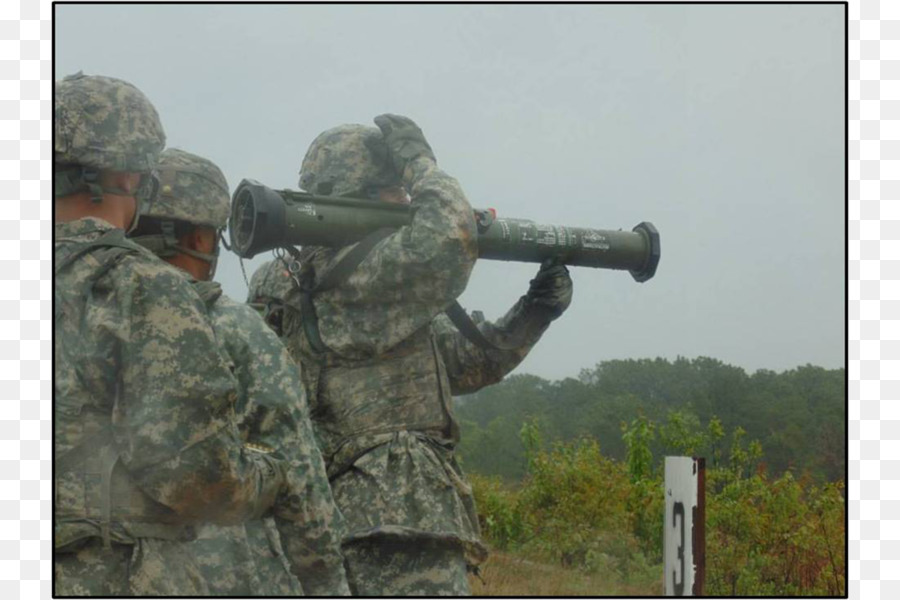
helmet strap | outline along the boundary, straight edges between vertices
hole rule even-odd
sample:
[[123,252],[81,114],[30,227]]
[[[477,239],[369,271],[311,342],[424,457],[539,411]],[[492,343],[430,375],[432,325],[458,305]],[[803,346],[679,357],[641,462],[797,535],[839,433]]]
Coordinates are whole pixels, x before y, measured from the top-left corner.
[[99,182],[100,174],[98,170],[94,168],[83,167],[81,173],[82,180],[87,187],[90,194],[91,202],[95,204],[98,204],[102,202],[103,191],[104,191]]
[[97,168],[78,166],[58,167],[54,164],[54,198],[65,197],[79,192],[83,192],[86,188],[90,195],[92,203],[101,203],[104,190],[99,183],[100,173]]
[[137,226],[141,211],[142,201],[139,194],[116,187],[103,187],[100,183],[100,170],[93,167],[75,166],[58,168],[54,164],[54,197],[58,198],[67,196],[87,190],[90,196],[91,203],[96,204],[102,203],[104,193],[108,194],[132,197],[136,203],[134,217],[126,230],[126,234],[132,232]]
[[179,253],[194,257],[210,264],[209,278],[212,279],[216,270],[220,247],[218,241],[222,231],[217,232],[217,238],[213,253],[206,253],[191,249],[180,245],[175,233],[175,222],[167,219],[159,219],[161,233],[141,236],[133,238],[135,242],[146,248],[161,258],[169,258]]
[[210,264],[209,279],[212,279],[216,270],[219,253],[219,238],[222,236],[220,231],[217,232],[213,253],[206,253],[181,246],[175,234],[175,222],[167,219],[159,221],[162,232],[164,250],[170,256],[177,252],[193,257],[206,262]]
[[209,279],[212,279],[216,270],[219,251],[219,246],[217,242],[213,253],[209,254],[189,249],[177,244],[174,248],[176,251],[204,261],[210,264]]

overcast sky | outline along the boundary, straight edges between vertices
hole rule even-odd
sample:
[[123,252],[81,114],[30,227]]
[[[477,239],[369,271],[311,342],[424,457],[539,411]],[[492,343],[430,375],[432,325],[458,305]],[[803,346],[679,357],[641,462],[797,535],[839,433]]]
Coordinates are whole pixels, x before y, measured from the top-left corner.
[[[747,369],[785,370],[808,363],[830,368],[843,367],[845,298],[844,7],[840,5],[580,5],[256,6],[234,5],[56,5],[55,77],[78,71],[118,77],[136,84],[158,107],[170,145],[210,158],[222,168],[232,189],[245,177],[276,187],[295,187],[301,158],[317,133],[341,123],[365,123],[384,111],[411,116],[424,129],[442,168],[459,180],[472,205],[551,224],[630,229],[641,221],[653,221],[661,234],[662,256],[656,278],[639,285],[626,272],[572,268],[575,291],[572,306],[516,371],[557,380],[607,359],[710,356]],[[525,291],[537,265],[480,261],[460,303],[496,319]],[[236,256],[224,253],[216,276],[230,297],[245,300],[246,288]],[[268,257],[245,261],[248,275]]]

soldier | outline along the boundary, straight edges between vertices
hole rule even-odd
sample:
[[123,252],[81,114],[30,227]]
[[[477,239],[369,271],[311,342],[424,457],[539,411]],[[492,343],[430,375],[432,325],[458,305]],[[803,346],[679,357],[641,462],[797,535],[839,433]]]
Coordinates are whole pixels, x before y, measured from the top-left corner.
[[283,300],[294,285],[284,261],[276,258],[262,265],[252,274],[249,285],[248,304],[260,312],[268,326],[281,338],[283,332],[283,321],[284,307]]
[[54,566],[56,595],[205,595],[209,590],[185,543],[194,537],[193,525],[210,520],[235,524],[266,510],[284,487],[285,467],[274,456],[244,451],[232,416],[237,383],[219,353],[200,298],[177,271],[125,237],[125,230],[134,227],[141,203],[151,202],[156,192],[152,173],[166,139],[155,108],[137,88],[119,79],[78,74],[55,83],[54,106],[54,498]]
[[[467,565],[470,570],[485,558],[471,490],[453,454],[460,435],[451,411],[451,395],[469,393],[496,382],[520,362],[550,324],[570,303],[573,286],[564,265],[544,264],[525,295],[497,323],[479,322],[480,343],[469,340],[442,314],[464,290],[478,253],[473,212],[457,182],[438,168],[433,153],[419,128],[406,117],[383,115],[374,120],[380,129],[348,124],[324,132],[314,140],[300,167],[300,186],[308,192],[392,202],[410,202],[417,208],[412,224],[390,233],[381,232],[345,248],[306,247],[280,267],[267,265],[251,290],[251,301],[266,303],[270,317],[278,299],[283,300],[282,335],[291,354],[303,365],[302,375],[336,502],[347,520],[348,532],[343,544],[349,584],[356,595],[468,595]],[[299,276],[285,294],[286,265]]]
[[[163,151],[157,170],[160,182],[160,194],[144,212],[132,239],[180,269],[206,303],[217,340],[239,384],[236,412],[245,446],[261,453],[281,455],[289,460],[288,489],[275,505],[274,517],[251,520],[240,525],[226,526],[208,525],[198,528],[198,539],[190,544],[212,595],[245,596],[349,595],[340,549],[342,519],[331,494],[321,455],[316,445],[298,369],[275,334],[267,328],[257,312],[247,305],[235,303],[223,295],[219,284],[212,281],[219,250],[219,239],[228,219],[230,199],[227,183],[220,169],[207,159],[174,148]],[[286,546],[296,578],[290,573],[281,545]]]

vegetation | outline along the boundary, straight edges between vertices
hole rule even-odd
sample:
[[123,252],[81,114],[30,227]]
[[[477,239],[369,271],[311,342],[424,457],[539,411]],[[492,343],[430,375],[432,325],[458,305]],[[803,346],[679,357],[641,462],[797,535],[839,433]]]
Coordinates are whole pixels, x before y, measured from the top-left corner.
[[[843,595],[845,588],[845,490],[843,480],[843,372],[807,367],[780,374],[764,372],[747,377],[742,371],[708,359],[680,360],[672,364],[665,361],[618,361],[602,364],[577,380],[552,383],[530,376],[518,376],[463,402],[459,412],[470,424],[459,450],[472,479],[485,539],[497,551],[479,580],[473,580],[473,592],[484,595],[658,595],[662,593],[663,455],[707,456],[707,595]],[[723,395],[745,406],[733,408],[718,398]],[[619,413],[601,405],[604,399],[617,403]],[[518,573],[542,573],[539,583]],[[751,431],[777,446],[771,451]],[[770,402],[776,399],[786,408],[783,415]],[[686,383],[672,373],[695,375]],[[769,424],[762,423],[755,410],[769,416]],[[516,402],[519,408],[491,416]],[[767,391],[771,394],[760,401],[755,395]],[[837,432],[826,441],[826,431]],[[712,410],[724,410],[721,419]],[[660,415],[655,421],[643,415]]]
[[536,421],[547,443],[585,438],[598,440],[605,456],[619,460],[626,458],[626,443],[621,434],[621,425],[644,415],[666,422],[669,413],[677,413],[652,440],[651,451],[656,456],[675,451],[706,456],[713,468],[723,459],[722,436],[686,439],[687,431],[699,431],[699,424],[717,421],[722,430],[744,429],[747,439],[757,440],[764,450],[759,462],[768,473],[779,476],[789,470],[797,477],[808,476],[818,483],[843,479],[845,471],[845,370],[829,370],[809,365],[781,373],[763,370],[748,375],[744,370],[707,357],[693,359],[679,358],[672,362],[662,359],[605,361],[573,378],[552,382],[530,375],[514,375],[499,384],[456,400],[455,414],[463,424],[460,452],[468,471],[499,476],[509,482],[520,481],[526,472],[525,448],[518,435],[524,422]]

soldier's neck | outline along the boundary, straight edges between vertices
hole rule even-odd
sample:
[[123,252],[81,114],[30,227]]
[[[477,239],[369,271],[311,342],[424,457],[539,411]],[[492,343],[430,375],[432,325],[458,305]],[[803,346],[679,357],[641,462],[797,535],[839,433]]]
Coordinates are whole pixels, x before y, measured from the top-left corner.
[[126,201],[124,197],[104,195],[102,201],[98,203],[92,201],[88,193],[80,193],[69,196],[57,198],[54,204],[54,222],[68,222],[87,217],[93,217],[101,219],[120,229],[125,229],[131,224],[131,220],[134,213],[134,200]]

